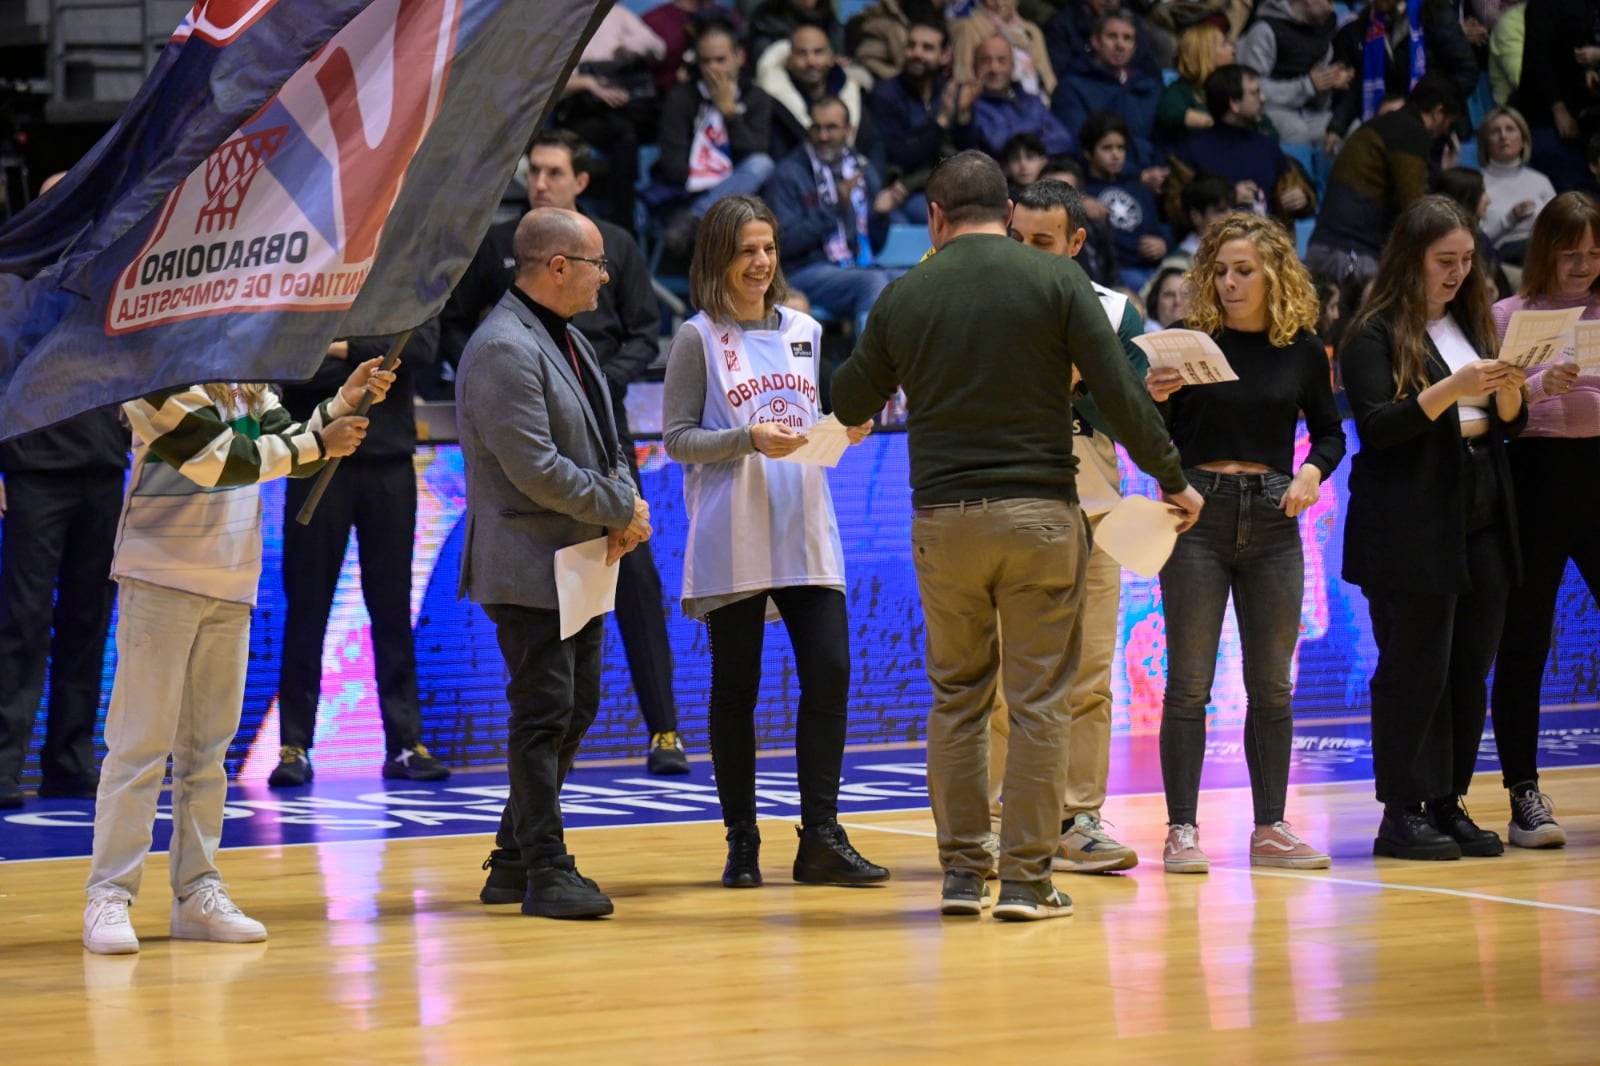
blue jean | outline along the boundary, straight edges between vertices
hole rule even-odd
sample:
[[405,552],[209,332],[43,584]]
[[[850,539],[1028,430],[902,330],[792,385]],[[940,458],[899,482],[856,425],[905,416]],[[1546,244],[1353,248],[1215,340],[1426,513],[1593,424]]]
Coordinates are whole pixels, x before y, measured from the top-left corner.
[[788,281],[805,294],[814,306],[825,307],[835,316],[851,316],[855,323],[855,334],[858,338],[863,334],[868,313],[883,289],[906,271],[898,269],[877,267],[843,267],[824,260],[801,265],[788,272]]
[[701,193],[694,198],[691,205],[691,214],[697,219],[702,219],[716,201],[729,196],[752,196],[757,195],[776,166],[773,159],[765,153],[753,153],[735,165],[733,172],[717,185]]
[[1206,717],[1226,607],[1231,592],[1240,636],[1247,704],[1243,744],[1251,781],[1255,823],[1265,825],[1283,820],[1292,740],[1292,661],[1298,637],[1303,591],[1303,555],[1298,523],[1278,508],[1291,479],[1283,473],[1231,475],[1190,468],[1184,474],[1206,500],[1197,525],[1181,537],[1160,576],[1166,627],[1168,666],[1160,739],[1160,753],[1170,824],[1195,824],[1206,737]]

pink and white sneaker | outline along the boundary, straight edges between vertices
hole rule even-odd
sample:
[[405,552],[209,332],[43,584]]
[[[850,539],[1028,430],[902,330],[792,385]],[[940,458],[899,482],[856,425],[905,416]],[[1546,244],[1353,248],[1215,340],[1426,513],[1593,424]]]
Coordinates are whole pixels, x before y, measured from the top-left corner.
[[1287,822],[1279,821],[1270,825],[1256,827],[1252,833],[1250,847],[1250,862],[1252,866],[1297,869],[1325,869],[1331,865],[1331,857],[1316,850],[1293,833]]
[[1181,874],[1203,874],[1209,872],[1209,860],[1199,847],[1197,826],[1190,824],[1170,825],[1163,852],[1163,861],[1166,872]]

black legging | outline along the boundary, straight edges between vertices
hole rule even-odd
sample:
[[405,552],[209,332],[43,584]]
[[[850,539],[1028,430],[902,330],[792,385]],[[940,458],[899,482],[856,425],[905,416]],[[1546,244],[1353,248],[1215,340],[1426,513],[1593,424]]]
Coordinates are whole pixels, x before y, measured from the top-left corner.
[[803,586],[767,590],[710,612],[707,619],[712,668],[709,729],[714,768],[725,826],[756,821],[755,768],[756,742],[754,712],[759,692],[766,609],[769,596],[779,610],[793,646],[800,693],[796,718],[795,737],[802,824],[811,826],[835,819],[846,727],[850,671],[849,634],[845,595],[837,589]]
[[1516,496],[1523,563],[1523,580],[1511,590],[1498,652],[1492,696],[1493,727],[1505,788],[1537,782],[1537,752],[1541,688],[1549,655],[1558,596],[1569,558],[1575,562],[1592,595],[1600,597],[1600,497],[1594,492],[1600,475],[1600,438],[1549,438],[1523,437],[1507,445]]

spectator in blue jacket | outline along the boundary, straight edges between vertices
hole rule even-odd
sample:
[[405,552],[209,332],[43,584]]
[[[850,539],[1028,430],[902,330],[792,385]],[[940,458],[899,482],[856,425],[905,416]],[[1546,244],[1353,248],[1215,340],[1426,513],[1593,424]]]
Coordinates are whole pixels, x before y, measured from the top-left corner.
[[1051,98],[1051,113],[1069,130],[1078,130],[1095,112],[1110,112],[1123,116],[1129,127],[1129,164],[1141,169],[1157,165],[1161,161],[1152,143],[1157,109],[1163,87],[1161,78],[1141,73],[1133,64],[1138,35],[1135,17],[1127,9],[1110,8],[1097,19],[1090,41],[1092,60],[1085,68],[1064,75]]
[[1003,38],[995,36],[976,45],[973,64],[980,91],[969,114],[958,114],[955,137],[958,148],[975,148],[997,158],[1009,139],[1020,133],[1038,134],[1051,155],[1071,152],[1074,144],[1071,134],[1037,97],[1017,90],[1012,81],[1014,59],[1011,47]]
[[1088,174],[1083,192],[1105,205],[1124,285],[1137,293],[1168,251],[1170,232],[1162,221],[1152,192],[1127,165],[1128,126],[1120,116],[1109,112],[1100,112],[1091,116],[1079,133]]
[[[1069,73],[1082,72],[1088,68],[1093,58],[1090,43],[1097,22],[1103,13],[1120,6],[1119,0],[1064,0],[1056,14],[1047,21],[1042,28],[1051,65],[1059,78],[1063,78]],[[1132,65],[1140,74],[1160,78],[1162,67],[1148,46],[1148,37],[1135,14],[1138,31]]]
[[823,305],[835,314],[852,316],[859,337],[869,310],[883,289],[903,271],[876,266],[873,256],[886,238],[890,214],[905,202],[905,189],[897,182],[884,188],[870,161],[850,147],[853,132],[845,106],[837,97],[825,96],[811,104],[808,142],[780,161],[763,193],[780,226],[782,270],[792,285],[804,292],[814,306]]
[[948,32],[942,18],[914,18],[908,28],[901,73],[877,82],[867,104],[877,125],[885,147],[889,179],[899,179],[909,196],[895,220],[920,224],[926,221],[926,201],[921,190],[939,159],[960,111],[969,111],[978,91],[975,83],[958,83],[940,73],[950,61]]
[[1173,157],[1196,172],[1218,175],[1234,183],[1237,208],[1262,215],[1273,214],[1282,217],[1300,217],[1313,211],[1316,203],[1303,186],[1292,183],[1280,189],[1280,183],[1293,167],[1275,139],[1260,131],[1259,124],[1265,103],[1259,74],[1247,66],[1232,64],[1217,68],[1205,79],[1206,104],[1215,122],[1211,128],[1196,132],[1175,150]]

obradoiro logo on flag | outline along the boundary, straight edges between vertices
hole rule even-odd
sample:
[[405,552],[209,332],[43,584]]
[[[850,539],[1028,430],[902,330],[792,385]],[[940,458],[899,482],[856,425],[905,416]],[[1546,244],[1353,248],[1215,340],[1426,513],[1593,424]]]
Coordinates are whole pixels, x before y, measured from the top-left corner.
[[[461,0],[375,0],[305,66],[295,73],[276,96],[170,194],[147,243],[121,273],[107,308],[106,332],[114,335],[206,315],[252,311],[343,310],[352,304],[375,260],[381,228],[399,192],[405,168],[437,114],[450,66]],[[427,71],[417,69],[417,57],[435,57]],[[406,69],[397,67],[395,56],[407,56]]]

